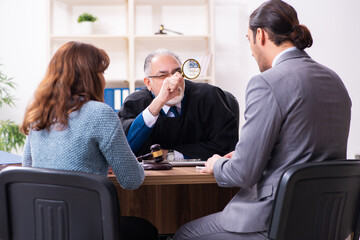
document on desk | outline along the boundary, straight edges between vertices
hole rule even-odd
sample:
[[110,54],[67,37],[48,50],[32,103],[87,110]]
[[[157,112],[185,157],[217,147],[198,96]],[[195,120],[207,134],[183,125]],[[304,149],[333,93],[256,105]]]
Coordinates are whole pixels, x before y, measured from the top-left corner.
[[198,166],[204,166],[206,161],[202,161],[199,159],[182,159],[178,160],[170,161],[168,162],[174,167],[181,167]]
[[9,153],[8,152],[0,151],[0,165],[13,164],[21,164],[22,162],[22,157],[18,155]]
[[0,151],[0,170],[8,166],[13,165],[21,165],[22,161],[22,157],[18,155],[13,154],[2,151]]

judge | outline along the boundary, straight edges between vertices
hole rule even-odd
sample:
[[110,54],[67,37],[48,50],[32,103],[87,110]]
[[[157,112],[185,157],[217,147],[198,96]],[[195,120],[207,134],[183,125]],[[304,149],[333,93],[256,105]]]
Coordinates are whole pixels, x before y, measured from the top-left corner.
[[160,49],[149,54],[145,59],[144,68],[145,75],[144,82],[146,87],[129,95],[119,112],[119,116],[123,125],[129,143],[135,155],[141,155],[148,152],[151,145],[158,143],[164,150],[165,155],[169,149],[175,150],[175,158],[199,158],[205,160],[214,154],[224,154],[233,150],[238,139],[238,128],[235,114],[231,111],[224,92],[220,88],[204,83],[195,83],[184,79],[181,73],[181,62],[178,56],[166,49]]

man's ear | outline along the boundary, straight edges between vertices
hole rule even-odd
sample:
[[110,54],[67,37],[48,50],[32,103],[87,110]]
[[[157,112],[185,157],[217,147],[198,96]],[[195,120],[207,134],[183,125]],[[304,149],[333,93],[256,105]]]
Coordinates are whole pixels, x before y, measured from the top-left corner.
[[149,91],[151,91],[151,80],[150,79],[145,77],[144,79],[144,83]]
[[259,44],[264,45],[267,37],[267,35],[266,31],[262,28],[257,28],[257,32],[256,37],[257,42],[259,42]]

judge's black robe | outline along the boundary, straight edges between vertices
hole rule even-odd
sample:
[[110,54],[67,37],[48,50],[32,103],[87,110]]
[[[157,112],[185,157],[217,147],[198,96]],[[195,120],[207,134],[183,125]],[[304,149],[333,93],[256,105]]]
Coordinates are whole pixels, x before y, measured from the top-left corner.
[[[233,151],[238,140],[238,125],[235,116],[231,111],[224,92],[220,88],[204,83],[195,83],[185,79],[185,92],[182,104],[181,115],[177,117],[167,117],[160,113],[151,134],[139,151],[134,154],[138,156],[150,152],[150,146],[157,143],[160,144],[162,149],[172,149],[178,151],[188,158],[199,158],[205,161],[214,154],[223,155]],[[128,96],[119,112],[119,117],[123,125],[124,131],[127,134],[132,123],[137,116],[147,107],[148,107],[154,98],[151,92],[145,88],[133,93]]]

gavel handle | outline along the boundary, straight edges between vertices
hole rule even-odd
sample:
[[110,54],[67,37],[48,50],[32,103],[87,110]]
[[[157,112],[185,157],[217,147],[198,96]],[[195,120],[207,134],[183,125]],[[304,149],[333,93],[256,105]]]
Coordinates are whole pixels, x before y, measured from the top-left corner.
[[153,156],[151,152],[149,153],[148,153],[144,155],[142,155],[138,157],[137,158],[139,162],[143,160],[149,160],[153,158]]
[[162,159],[155,159],[155,163],[158,163],[163,161],[163,157]]

